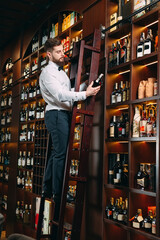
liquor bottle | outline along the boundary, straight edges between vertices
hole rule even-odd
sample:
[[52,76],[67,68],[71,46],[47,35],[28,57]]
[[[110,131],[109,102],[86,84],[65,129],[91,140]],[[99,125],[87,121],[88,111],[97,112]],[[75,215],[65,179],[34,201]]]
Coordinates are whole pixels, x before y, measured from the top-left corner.
[[137,213],[134,218],[132,224],[133,228],[141,229],[140,228],[142,227],[143,219],[142,213],[142,209],[138,209],[137,212]]
[[125,207],[123,213],[124,216],[123,223],[127,225],[128,221],[128,198],[126,198],[125,201]]
[[109,68],[115,67],[114,66],[114,53],[115,45],[116,44],[112,43],[112,46],[109,52],[109,58],[108,62],[109,60],[108,67]]
[[17,187],[20,188],[21,188],[21,171],[18,171],[17,180]]
[[111,104],[113,104],[117,102],[117,96],[118,92],[117,94],[118,90],[118,84],[117,81],[114,85],[114,89],[112,93],[111,94]]
[[9,94],[7,98],[8,107],[9,106],[13,105],[12,104],[12,94]]
[[[123,19],[122,14],[122,0],[119,0],[118,3],[118,14],[117,21],[121,21]],[[118,27],[121,27],[122,25],[123,24],[119,24]]]
[[144,32],[142,32],[140,37],[140,41],[138,45],[137,46],[137,58],[142,57],[144,54],[144,48],[145,36]]
[[126,137],[126,126],[124,118],[124,114],[120,114],[122,115],[118,118],[119,120],[117,124],[117,127],[118,137],[123,137],[121,138]]
[[113,182],[114,176],[114,172],[113,168],[114,166],[116,161],[116,157],[117,157],[115,153],[109,153],[108,156],[108,184],[114,184],[114,180]]
[[20,212],[19,210],[20,216],[20,218],[23,222],[23,218],[24,208],[24,201],[21,201],[20,208]]
[[28,152],[26,162],[26,167],[27,169],[31,169],[31,154],[29,150]]
[[36,91],[36,95],[37,95],[41,94],[40,87],[39,83],[38,85],[37,83]]
[[139,108],[137,105],[135,108],[135,113],[133,119],[133,132],[132,136],[135,137],[139,137],[140,125],[140,113]]
[[113,65],[116,66],[120,64],[120,43],[118,40],[116,44],[114,47],[114,52],[113,56],[114,54],[113,59]]
[[25,86],[23,85],[21,92],[21,99],[22,101],[25,100]]
[[122,159],[122,171],[121,182],[123,186],[128,186],[128,154],[125,153],[120,155],[123,157],[121,157]]
[[47,63],[47,59],[45,55],[42,54],[40,58],[40,65],[42,66],[46,64]]
[[148,215],[146,218],[144,218],[143,226],[146,231],[151,232],[152,230],[152,222],[153,218],[152,214],[152,210],[149,210]]
[[129,126],[129,120],[128,113],[125,113],[123,119],[124,117],[125,131],[125,137],[129,137],[129,129],[130,131]]
[[19,152],[18,163],[18,168],[21,168],[22,166],[22,151]]
[[40,100],[37,104],[36,113],[36,119],[40,119],[41,117],[41,103]]
[[121,64],[126,63],[127,59],[127,39],[126,38],[122,40],[121,54],[120,62]]
[[29,120],[34,120],[35,118],[35,104],[31,104],[29,110],[28,116]]
[[118,221],[123,222],[124,220],[124,213],[125,207],[125,203],[126,202],[122,201],[122,204],[120,209],[119,210],[117,218]]
[[24,224],[28,224],[30,222],[29,219],[30,221],[29,216],[29,211],[28,204],[25,204],[24,209],[23,220]]
[[21,181],[22,187],[24,190],[25,184],[25,171],[22,172]]
[[113,181],[114,179],[114,184],[121,184],[121,182],[122,178],[121,180],[122,174],[122,165],[120,157],[120,155],[118,152],[116,162],[113,169],[114,171],[114,177]]
[[147,137],[152,137],[153,135],[153,123],[155,122],[153,109],[149,109],[149,116],[147,122]]
[[123,85],[123,81],[121,81],[119,87],[118,91],[117,92],[117,103],[122,102],[122,97]]
[[44,45],[48,38],[48,32],[46,28],[44,30],[43,28],[42,35],[42,45]]
[[4,163],[5,165],[9,165],[10,163],[10,159],[9,152],[10,151],[6,150],[4,158]]
[[129,62],[130,60],[131,44],[130,41],[131,43],[130,38],[130,36],[128,36],[127,41],[127,57],[126,62]]
[[120,208],[119,203],[119,199],[116,199],[116,202],[112,209],[113,220],[117,220],[118,213]]
[[20,218],[20,201],[17,201],[16,208],[16,219],[19,220]]
[[158,93],[158,85],[157,78],[154,82],[153,88],[154,88],[153,92],[154,91],[153,95],[156,96]]
[[33,86],[33,82],[30,83],[29,94],[29,98],[32,98],[33,96],[33,91],[34,87]]
[[152,30],[150,29],[148,29],[147,38],[145,39],[144,46],[144,55],[152,53],[155,49],[154,48],[154,44],[155,44],[153,40]]
[[142,116],[140,120],[140,137],[146,137],[147,135],[147,117],[145,105],[143,104]]
[[136,187],[137,188],[144,190],[146,190],[148,188],[149,184],[149,176],[146,171],[146,166],[145,168],[146,164],[144,163],[140,163],[140,167],[138,172],[137,173],[135,177]]
[[156,211],[155,209],[153,213],[152,226],[152,232],[151,230],[152,234],[156,234]]
[[155,192],[156,190],[156,165],[154,164],[148,163],[147,162],[145,166],[146,170],[146,171],[149,177],[148,178],[148,182],[149,182],[148,186],[148,190],[151,191]]
[[114,202],[114,198],[111,197],[110,200],[110,204],[108,206],[107,205],[105,210],[106,216],[108,219],[112,219],[113,217],[112,208],[113,210]]
[[112,138],[116,138],[117,136],[117,129],[116,116],[114,115],[110,123],[109,130],[109,137]]
[[25,168],[26,166],[26,151],[23,151],[22,160],[22,168]]
[[94,80],[92,87],[95,87],[103,85],[102,84],[102,79],[104,75],[104,74],[101,73],[96,80]]
[[42,102],[41,111],[41,117],[39,118],[44,118],[45,110],[45,105],[44,107],[45,103],[46,102]]

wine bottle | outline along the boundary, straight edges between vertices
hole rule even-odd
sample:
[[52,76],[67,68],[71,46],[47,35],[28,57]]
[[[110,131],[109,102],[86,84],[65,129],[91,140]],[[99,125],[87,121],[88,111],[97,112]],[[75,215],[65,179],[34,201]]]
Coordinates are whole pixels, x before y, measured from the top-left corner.
[[102,79],[104,75],[102,72],[96,80],[95,79],[93,84],[92,87],[94,87],[101,86],[102,84]]

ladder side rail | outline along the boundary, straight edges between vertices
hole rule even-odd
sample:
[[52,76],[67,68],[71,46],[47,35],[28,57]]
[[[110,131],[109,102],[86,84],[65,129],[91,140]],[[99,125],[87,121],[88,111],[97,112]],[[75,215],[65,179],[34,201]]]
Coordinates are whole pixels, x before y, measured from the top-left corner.
[[[86,166],[87,161],[89,157],[89,150],[91,138],[92,128],[93,122],[93,118],[94,117],[85,115],[84,118],[84,125],[82,138],[81,145],[80,158],[79,175],[82,177],[87,177],[88,170]],[[71,239],[74,240],[78,240],[80,239],[80,235],[83,210],[84,194],[85,194],[86,184],[77,183],[76,198],[76,202],[74,215],[73,222]],[[100,53],[94,52],[92,52],[90,73],[89,82],[91,82],[97,78],[99,65]],[[93,46],[98,48],[99,50],[100,48],[101,40],[99,31],[95,31],[94,36]],[[86,100],[86,109],[92,111],[94,110],[95,96],[91,97]],[[78,232],[79,234],[76,233]]]
[[81,40],[80,49],[78,64],[77,74],[75,84],[75,91],[78,92],[79,90],[81,80],[81,76],[83,63],[84,50],[85,42],[84,40]]
[[[38,240],[40,240],[41,236],[41,233],[43,221],[43,217],[44,207],[45,197],[41,197],[40,203],[39,216],[37,229],[36,238]],[[48,134],[47,144],[46,157],[45,155],[46,162],[45,160],[45,165],[44,169],[46,168],[48,160],[48,156],[49,157],[51,153],[51,149],[52,143],[50,134]],[[43,174],[43,178],[44,180],[44,176]]]

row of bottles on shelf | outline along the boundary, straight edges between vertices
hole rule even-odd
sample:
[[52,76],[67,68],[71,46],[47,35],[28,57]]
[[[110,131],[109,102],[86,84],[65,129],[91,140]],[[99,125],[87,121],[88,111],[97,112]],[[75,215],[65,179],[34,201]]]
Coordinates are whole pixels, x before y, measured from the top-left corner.
[[8,90],[6,89],[11,86],[13,81],[13,73],[10,74],[6,77],[3,78],[2,87],[2,91]]
[[[108,183],[110,184],[128,186],[128,175],[129,177],[128,170],[128,154],[126,153],[109,153],[108,156]],[[152,163],[140,163],[138,172],[135,175],[135,188],[141,189],[144,190],[148,190],[154,192],[156,191],[156,165]]]
[[9,167],[5,167],[5,168],[2,166],[0,166],[0,180],[6,182],[8,182],[9,176]]
[[[77,22],[77,21],[79,17],[77,13],[75,12],[73,12],[69,14],[64,13],[63,15],[62,28],[62,32],[66,30],[66,29],[70,27]],[[49,30],[49,38],[53,38],[58,36],[59,32],[58,34],[59,23],[58,22],[56,23],[52,23]],[[32,41],[32,52],[38,50],[39,46],[39,38],[37,33],[33,38]],[[43,28],[42,33],[42,35],[41,42],[43,46],[48,38],[48,30],[47,28]]]
[[1,128],[0,133],[0,141],[1,143],[6,142],[11,142],[11,133],[10,128]]
[[7,210],[7,204],[8,196],[7,195],[4,195],[0,196],[0,205],[3,210]]
[[8,70],[12,69],[12,68],[14,64],[12,62],[12,58],[8,58],[5,65],[5,71],[9,71]]
[[130,83],[127,81],[124,83],[122,80],[119,85],[119,86],[118,88],[118,83],[117,81],[114,85],[114,89],[112,93],[111,94],[111,104],[119,103],[122,102],[129,101],[130,97]]
[[128,153],[109,153],[108,156],[108,183],[111,184],[119,185],[128,186]]
[[2,113],[1,112],[1,116],[0,121],[2,126],[6,125],[7,124],[11,123],[12,119],[12,110],[7,110],[9,111],[6,111]]
[[153,78],[148,78],[148,80],[144,80],[140,81],[138,88],[138,99],[143,99],[141,98],[156,96],[158,93],[158,84],[157,79],[152,77]]
[[22,86],[21,95],[21,99],[22,101],[26,100],[30,98],[36,97],[37,95],[41,94],[40,89],[40,87],[38,83],[36,82],[38,81],[33,81],[35,82],[31,82],[30,85],[24,85]]
[[18,162],[18,168],[31,169],[33,169],[34,160],[33,159],[33,154],[32,156],[30,151],[29,150],[26,155],[26,152],[27,151],[19,151]]
[[19,139],[20,142],[25,141],[34,141],[35,131],[34,126],[35,128],[34,124],[28,126],[26,125],[22,125],[21,128],[20,132]]
[[20,188],[24,189],[26,191],[32,192],[32,186],[33,176],[33,172],[27,171],[20,171],[19,169],[17,177],[17,187]]
[[143,190],[147,190],[155,192],[156,190],[156,165],[152,163],[140,163],[139,165],[139,169],[136,175],[135,176],[135,187]]
[[5,165],[9,165],[10,163],[10,157],[9,150],[0,150],[0,163]]
[[112,119],[111,119],[108,131],[108,137],[111,138],[117,138],[128,137],[129,135],[129,120],[128,113],[123,113],[119,116],[113,115]]
[[1,107],[4,108],[2,107],[7,107],[12,105],[12,93],[4,95],[1,96]]
[[128,220],[128,199],[127,197],[124,201],[122,197],[116,199],[114,204],[114,199],[112,196],[110,199],[110,204],[106,206],[105,212],[106,214],[107,219],[109,219],[120,222],[120,223],[127,224]]
[[44,108],[45,103],[43,102],[39,102],[41,101],[37,102],[37,107],[35,103],[31,104],[30,105],[28,109],[26,105],[25,108],[23,105],[20,112],[20,122],[24,122],[30,120],[39,119],[44,118],[45,106]]
[[153,234],[156,234],[156,207],[154,206],[150,206],[152,207],[148,207],[148,215],[144,218],[142,214],[142,209],[138,209],[136,215],[131,219],[130,220],[132,223],[132,227],[137,229],[141,229]]
[[146,38],[145,39],[145,34],[146,33],[142,32],[140,37],[140,41],[137,46],[137,58],[141,57],[145,55],[150,54],[153,52],[158,50],[158,33],[154,40],[152,33],[152,29],[148,29]]
[[156,104],[151,104],[147,105],[143,104],[142,115],[140,112],[140,108],[139,106],[135,106],[135,113],[133,119],[133,127],[132,136],[135,137],[156,137],[157,133],[156,122],[156,108],[157,108]]
[[16,210],[16,219],[19,220],[23,221],[23,223],[28,224],[30,223],[31,217],[31,211],[32,205],[30,204],[25,203],[24,205],[24,201],[17,201]]
[[[66,52],[72,49],[73,47],[74,42],[77,42],[81,40],[82,38],[82,32],[80,36],[76,36],[75,38],[70,39],[70,37],[66,37],[66,39],[63,39],[61,42],[63,46],[64,52]],[[69,55],[71,58],[72,52],[71,50]]]
[[129,62],[130,60],[130,35],[128,35],[128,36],[122,39],[121,40],[116,42],[116,44],[114,43],[113,42],[110,51],[109,49],[108,63],[108,67],[110,68],[114,67],[123,63]]

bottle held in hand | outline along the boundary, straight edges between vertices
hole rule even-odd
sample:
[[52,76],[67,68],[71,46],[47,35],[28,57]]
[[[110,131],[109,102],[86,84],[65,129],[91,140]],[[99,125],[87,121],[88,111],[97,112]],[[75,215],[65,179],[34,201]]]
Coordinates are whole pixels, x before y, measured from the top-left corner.
[[104,75],[104,74],[101,73],[98,78],[94,81],[92,87],[102,86],[102,79]]

